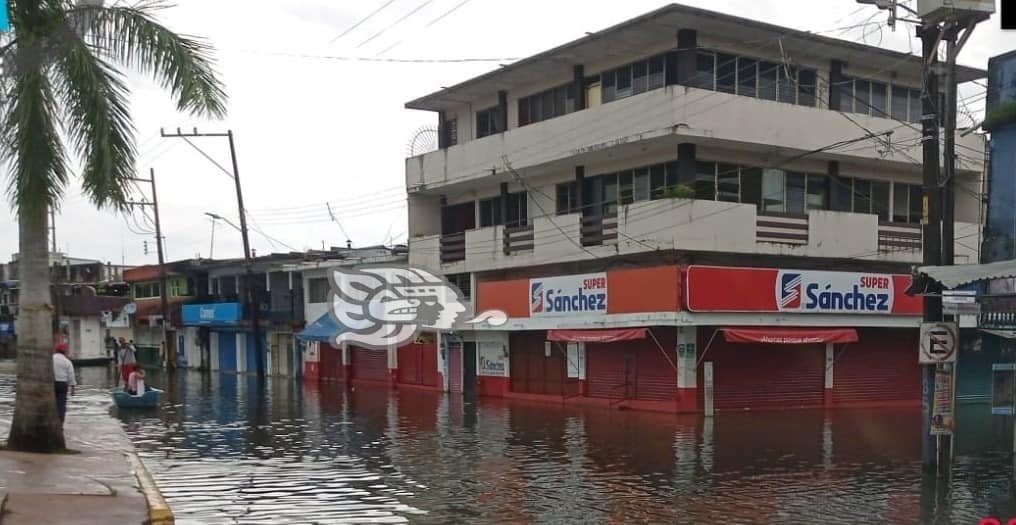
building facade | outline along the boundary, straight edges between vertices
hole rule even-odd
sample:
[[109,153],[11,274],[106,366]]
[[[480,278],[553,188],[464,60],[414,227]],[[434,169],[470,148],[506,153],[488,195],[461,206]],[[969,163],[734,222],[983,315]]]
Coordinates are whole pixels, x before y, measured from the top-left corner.
[[[407,108],[437,113],[440,149],[406,160],[411,264],[445,274],[476,302],[476,310],[499,309],[509,312],[509,323],[501,330],[439,334],[438,366],[450,390],[475,388],[481,394],[670,411],[919,403],[921,381],[916,355],[920,302],[905,295],[911,265],[921,263],[921,61],[918,57],[690,7],[671,5],[407,103]],[[984,142],[978,135],[956,137],[959,151],[955,226],[957,263],[978,261],[981,238]],[[961,83],[985,77],[984,70],[959,67]]]

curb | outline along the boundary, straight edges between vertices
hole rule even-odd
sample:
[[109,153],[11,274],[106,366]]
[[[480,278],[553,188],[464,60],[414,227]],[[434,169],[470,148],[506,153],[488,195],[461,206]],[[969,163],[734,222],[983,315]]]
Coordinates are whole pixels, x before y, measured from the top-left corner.
[[131,452],[126,455],[140,485],[140,489],[147,501],[149,518],[147,522],[150,525],[175,525],[175,516],[158,488],[154,479],[136,453]]

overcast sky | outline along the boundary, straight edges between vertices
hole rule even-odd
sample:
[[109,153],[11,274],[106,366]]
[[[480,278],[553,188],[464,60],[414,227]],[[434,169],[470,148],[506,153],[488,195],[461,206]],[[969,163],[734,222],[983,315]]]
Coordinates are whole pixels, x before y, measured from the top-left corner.
[[[356,246],[405,241],[404,161],[411,138],[422,128],[436,126],[434,114],[403,109],[404,102],[498,67],[502,63],[553,47],[667,4],[658,0],[630,0],[614,3],[577,0],[245,0],[176,0],[176,6],[160,14],[162,21],[178,32],[205,37],[216,45],[220,71],[230,96],[228,120],[204,123],[177,113],[171,100],[147,79],[132,75],[132,107],[138,134],[139,174],[155,168],[168,258],[209,257],[213,224],[203,213],[216,213],[236,222],[237,210],[232,180],[184,141],[159,137],[160,127],[234,132],[245,201],[254,231],[250,241],[259,254],[345,244],[348,235]],[[902,23],[894,34],[885,25],[885,12],[847,0],[684,0],[687,4],[801,29],[823,31],[873,21],[883,24],[824,34],[905,51],[919,48],[911,26]],[[69,188],[56,220],[57,248],[74,256],[137,264],[156,263],[154,248],[144,254],[146,220],[139,215],[136,220],[93,208],[76,185]],[[1016,32],[1001,32],[996,18],[979,25],[959,62],[986,68],[988,57],[1016,48]],[[239,233],[220,222],[214,233],[214,258],[239,257],[242,253]],[[7,261],[17,249],[17,228],[10,208],[0,206],[0,259]],[[320,56],[407,59],[496,58],[500,61],[434,64],[347,61]],[[195,143],[223,166],[230,167],[227,140],[203,137]],[[972,111],[983,108],[982,88],[970,84],[960,95],[972,97]],[[341,32],[384,5],[373,17],[335,41]],[[329,221],[328,202],[340,224]]]

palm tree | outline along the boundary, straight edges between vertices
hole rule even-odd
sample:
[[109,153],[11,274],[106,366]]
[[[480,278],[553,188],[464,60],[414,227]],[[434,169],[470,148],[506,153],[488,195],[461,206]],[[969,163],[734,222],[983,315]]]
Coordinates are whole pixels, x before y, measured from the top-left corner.
[[95,206],[125,213],[136,160],[135,133],[128,106],[129,89],[119,68],[129,68],[152,77],[177,100],[179,109],[199,116],[224,117],[226,96],[214,68],[210,46],[199,40],[175,34],[155,20],[155,12],[167,4],[147,0],[131,5],[103,6],[102,0],[0,0],[7,3],[12,28],[0,49],[3,71],[0,82],[0,155],[9,170],[8,194],[19,218],[19,262],[21,291],[18,324],[18,347],[16,401],[7,447],[14,450],[44,452],[65,449],[63,431],[56,412],[51,359],[53,342],[48,243],[48,208],[57,207],[70,178],[68,144],[81,165],[82,189]]

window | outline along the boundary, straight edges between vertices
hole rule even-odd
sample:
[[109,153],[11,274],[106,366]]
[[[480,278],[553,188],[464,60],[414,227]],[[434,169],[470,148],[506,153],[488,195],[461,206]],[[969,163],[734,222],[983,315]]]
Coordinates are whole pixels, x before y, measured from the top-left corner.
[[786,172],[786,202],[785,206],[788,213],[803,213],[805,209],[805,198],[806,174],[798,172]]
[[762,211],[778,212],[782,212],[786,211],[784,198],[785,182],[785,173],[780,169],[762,169],[762,182],[761,186],[762,190]]
[[479,201],[480,219],[480,227],[488,227],[501,224],[502,220],[501,207],[502,201],[500,196],[492,198],[486,199]]
[[839,96],[840,107],[838,111],[845,112],[854,112],[854,83],[852,79],[843,79],[837,83],[837,92]]
[[716,163],[712,162],[697,161],[696,166],[696,170],[694,186],[695,199],[710,200],[715,200],[716,196]]
[[630,204],[634,202],[633,183],[633,175],[632,171],[629,170],[623,171],[618,174],[619,202],[622,205]]
[[817,71],[808,69],[802,69],[798,71],[798,104],[800,105],[813,107],[815,104],[817,88]]
[[477,127],[476,133],[477,139],[502,132],[506,129],[504,124],[499,105],[476,113]]
[[909,213],[910,209],[909,200],[910,195],[908,185],[899,183],[893,183],[893,209],[892,218],[893,222],[905,223],[909,222]]
[[519,119],[519,127],[549,119],[569,113],[574,112],[575,108],[574,85],[567,84],[519,99],[518,103]]
[[737,60],[738,74],[738,79],[737,94],[742,96],[755,97],[757,93],[757,60],[740,57]]
[[650,190],[651,186],[650,179],[650,172],[649,168],[642,167],[644,168],[639,168],[634,171],[634,201],[638,202],[650,200]]
[[601,92],[601,98],[603,103],[611,102],[616,99],[616,76],[614,71],[609,71],[602,74],[601,79],[602,77],[601,83],[602,87]]
[[854,112],[864,114],[869,114],[871,109],[870,102],[870,85],[868,81],[858,79],[854,81]]
[[887,88],[886,84],[875,82],[871,82],[871,97],[870,102],[872,111],[871,116],[886,116],[888,113]]
[[718,164],[717,169],[717,192],[716,199],[720,201],[731,202],[740,202],[740,187],[739,170],[738,166],[729,164]]
[[870,181],[862,179],[853,179],[852,202],[852,210],[856,213],[871,213],[871,185]]
[[632,65],[627,65],[615,70],[616,76],[616,99],[625,98],[630,96],[633,94],[632,87]]
[[909,89],[896,85],[892,85],[891,90],[891,104],[890,109],[892,118],[899,121],[908,121],[908,106],[909,108],[908,97]]
[[556,214],[560,215],[574,213],[579,210],[578,193],[578,184],[575,180],[570,182],[560,183],[556,185]]
[[923,218],[923,188],[918,185],[909,185],[909,209],[910,207],[909,220],[910,223],[920,223]]
[[327,303],[330,289],[329,280],[323,277],[321,278],[312,278],[308,279],[308,303]]
[[886,181],[871,181],[871,188],[872,212],[878,216],[880,221],[889,221],[890,215],[890,183]]
[[716,90],[722,92],[734,94],[735,90],[737,65],[735,56],[721,53],[716,53]]
[[650,199],[654,200],[664,198],[666,191],[668,185],[667,180],[667,170],[665,164],[660,164],[649,167],[650,177]]
[[825,175],[817,174],[809,174],[807,177],[807,192],[805,200],[805,210],[820,209],[828,209],[828,180]]
[[741,202],[754,204],[761,209],[763,205],[762,194],[762,172],[761,168],[742,168],[740,171],[741,195]]
[[697,53],[696,68],[696,73],[692,83],[693,87],[712,90],[716,88],[714,83],[716,66],[715,62],[716,58],[714,53],[709,51],[700,51]]
[[638,94],[646,92],[648,89],[648,62],[638,62],[632,65],[633,83],[633,94]]
[[449,120],[446,120],[444,130],[445,138],[445,142],[447,146],[453,146],[457,144],[458,140],[457,119],[453,119]]
[[909,117],[909,121],[914,123],[921,122],[923,113],[922,94],[920,90],[915,90],[911,89],[909,92],[909,102],[910,108]]
[[759,62],[758,96],[762,99],[775,101],[777,98],[777,78],[779,65],[771,62]]
[[659,55],[654,57],[650,58],[648,65],[649,78],[648,79],[648,89],[651,90],[661,88],[665,85],[665,55]]
[[446,275],[448,281],[461,291],[462,297],[465,300],[471,300],[471,286],[472,282],[470,273],[461,273],[459,274],[450,274]]
[[780,66],[778,69],[778,81],[779,101],[792,104],[796,101],[797,88],[796,81],[796,69],[788,66]]
[[610,216],[617,214],[618,192],[618,179],[616,174],[610,174],[602,177],[603,182],[602,191],[603,201],[602,199],[603,213]]
[[[527,192],[522,191],[479,201],[480,219],[480,228],[498,225],[515,226],[527,225],[528,221],[528,199]],[[504,214],[502,218],[502,206],[504,206]]]

